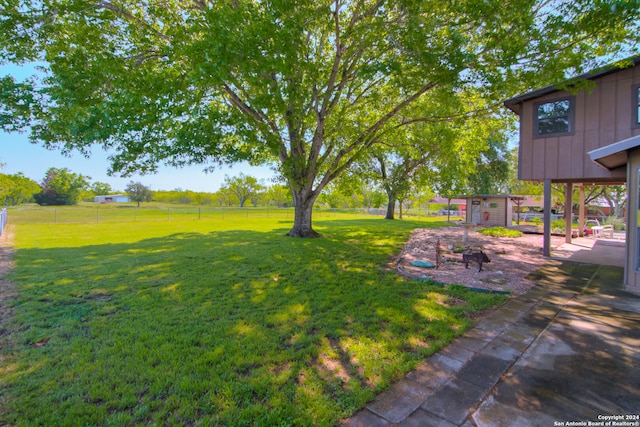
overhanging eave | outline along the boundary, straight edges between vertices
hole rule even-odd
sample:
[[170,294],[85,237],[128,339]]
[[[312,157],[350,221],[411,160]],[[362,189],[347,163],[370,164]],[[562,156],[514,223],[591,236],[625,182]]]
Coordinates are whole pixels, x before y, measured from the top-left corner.
[[640,147],[640,135],[638,135],[588,152],[590,159],[608,170],[612,170],[626,165],[628,158],[628,152]]

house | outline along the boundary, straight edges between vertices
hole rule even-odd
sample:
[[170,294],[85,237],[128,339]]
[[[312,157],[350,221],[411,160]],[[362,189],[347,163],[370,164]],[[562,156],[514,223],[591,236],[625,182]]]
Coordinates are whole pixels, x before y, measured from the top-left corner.
[[130,200],[128,196],[120,194],[115,194],[117,195],[102,195],[94,196],[94,202],[99,203],[118,203],[129,202]]
[[[629,206],[639,206],[638,185],[640,177],[640,68],[640,55],[621,63],[577,77],[590,83],[585,88],[572,93],[554,85],[515,97],[504,102],[505,106],[520,116],[518,176],[521,180],[540,181],[544,183],[544,255],[550,256],[551,182],[565,184],[565,212],[570,212],[573,186],[586,184],[619,185],[627,182]],[[627,209],[625,286],[629,290],[640,294],[640,252],[637,209]],[[566,240],[571,243],[571,216],[566,214],[567,228]],[[582,213],[579,221],[584,220]]]

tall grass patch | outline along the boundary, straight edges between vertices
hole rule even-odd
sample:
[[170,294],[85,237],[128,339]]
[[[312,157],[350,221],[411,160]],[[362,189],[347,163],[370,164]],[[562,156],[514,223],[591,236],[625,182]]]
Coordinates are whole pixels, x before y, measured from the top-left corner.
[[493,226],[478,230],[478,232],[487,236],[496,237],[501,237],[516,238],[521,237],[523,233],[521,231],[514,229],[510,229],[503,227],[497,226]]
[[16,228],[17,242],[16,267],[10,278],[16,287],[17,297],[9,302],[13,315],[0,338],[0,390],[3,421],[15,425],[332,425],[353,412],[471,325],[470,314],[501,301],[503,297],[403,280],[387,265],[416,227],[436,226],[440,223],[370,219],[325,219],[314,223],[323,239],[296,239],[283,236],[292,225],[287,219],[252,218],[223,221],[176,221],[160,223],[21,225]]

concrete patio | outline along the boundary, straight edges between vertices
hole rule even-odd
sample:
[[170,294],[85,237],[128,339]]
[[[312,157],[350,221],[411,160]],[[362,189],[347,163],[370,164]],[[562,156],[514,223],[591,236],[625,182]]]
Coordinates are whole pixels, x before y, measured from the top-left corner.
[[567,260],[570,261],[611,266],[624,267],[626,246],[625,245],[624,234],[617,233],[614,239],[586,237],[580,237],[572,239],[572,243],[566,243],[557,248],[551,250],[551,259]]

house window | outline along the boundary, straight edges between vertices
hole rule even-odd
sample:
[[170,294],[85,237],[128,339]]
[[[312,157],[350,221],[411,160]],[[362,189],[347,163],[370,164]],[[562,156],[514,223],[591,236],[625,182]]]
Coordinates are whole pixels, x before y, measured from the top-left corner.
[[535,115],[534,120],[535,125],[534,130],[536,137],[541,137],[567,135],[572,134],[574,129],[574,106],[575,102],[573,97],[569,97],[541,103],[534,104],[534,111]]

